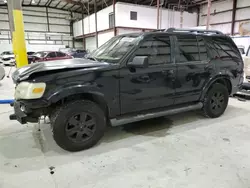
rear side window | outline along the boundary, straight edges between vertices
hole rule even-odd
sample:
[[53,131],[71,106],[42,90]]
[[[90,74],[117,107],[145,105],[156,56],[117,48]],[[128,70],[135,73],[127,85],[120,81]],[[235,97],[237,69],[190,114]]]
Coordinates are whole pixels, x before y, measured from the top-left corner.
[[61,52],[57,52],[57,57],[65,57],[67,55]]
[[219,55],[220,58],[239,58],[240,54],[237,48],[234,44],[231,43],[233,42],[225,37],[212,37],[212,41],[215,48],[215,49]]
[[54,52],[50,52],[47,56],[48,58],[52,58],[56,57],[56,53]]
[[136,50],[135,55],[136,56],[148,56],[149,61],[149,65],[156,65],[160,64],[171,63],[171,50],[170,37],[168,36],[156,36],[146,40],[140,45],[139,49]]
[[199,55],[198,43],[197,42],[196,36],[190,36],[192,35],[187,36],[183,35],[184,36],[180,35],[181,36],[177,36],[178,44],[179,48],[180,56],[179,62],[181,63],[183,62],[194,61],[198,61],[200,60]]

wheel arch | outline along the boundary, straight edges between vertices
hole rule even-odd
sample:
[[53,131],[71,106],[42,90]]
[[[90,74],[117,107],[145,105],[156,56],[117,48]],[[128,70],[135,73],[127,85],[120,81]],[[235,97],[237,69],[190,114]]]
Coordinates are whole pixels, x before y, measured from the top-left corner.
[[230,80],[230,77],[227,75],[222,75],[215,77],[212,79],[204,86],[203,91],[200,97],[200,100],[203,100],[207,92],[212,86],[213,85],[216,83],[219,83],[225,86],[228,90],[229,95],[231,94],[232,90],[232,84]]
[[71,87],[69,88],[65,88],[62,90],[54,93],[50,96],[48,100],[51,101],[51,106],[53,107],[64,104],[70,101],[79,100],[89,100],[95,103],[100,106],[100,107],[104,112],[107,118],[108,117],[109,117],[110,112],[109,109],[108,104],[105,99],[104,95],[99,91],[98,92],[98,88],[88,87]]

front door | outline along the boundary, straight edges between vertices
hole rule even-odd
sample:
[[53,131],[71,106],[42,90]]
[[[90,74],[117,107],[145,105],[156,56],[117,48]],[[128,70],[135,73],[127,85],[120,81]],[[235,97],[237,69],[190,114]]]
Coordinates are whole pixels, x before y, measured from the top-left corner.
[[120,71],[120,94],[121,114],[135,112],[169,106],[174,103],[173,99],[175,92],[174,86],[174,82],[176,71],[176,67],[174,63],[171,51],[172,50],[171,45],[172,43],[169,36],[163,34],[152,37],[144,39],[127,62],[130,62],[136,56],[148,56],[149,65],[148,67],[140,68],[131,68],[124,66]]
[[201,93],[204,86],[208,81],[211,74],[214,69],[212,64],[209,64],[209,62],[206,48],[205,43],[202,37],[197,37],[194,35],[180,35],[175,37],[176,53],[176,57],[177,73],[175,85],[176,89],[176,93],[175,104],[181,104],[189,102],[193,102],[198,101]]

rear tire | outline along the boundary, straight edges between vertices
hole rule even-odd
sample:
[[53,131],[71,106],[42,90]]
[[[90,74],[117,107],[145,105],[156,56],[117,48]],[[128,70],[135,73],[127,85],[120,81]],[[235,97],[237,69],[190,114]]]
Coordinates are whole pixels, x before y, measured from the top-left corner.
[[51,122],[53,131],[53,135],[56,142],[60,147],[68,151],[78,151],[82,150],[87,149],[95,145],[102,137],[104,133],[106,125],[106,119],[102,110],[94,102],[85,100],[78,100],[66,104],[61,107],[56,109],[54,113],[51,116]]
[[219,83],[216,83],[209,89],[204,99],[203,106],[203,112],[204,116],[212,118],[216,118],[220,116],[224,113],[226,109],[228,104],[229,96],[228,89],[223,85]]

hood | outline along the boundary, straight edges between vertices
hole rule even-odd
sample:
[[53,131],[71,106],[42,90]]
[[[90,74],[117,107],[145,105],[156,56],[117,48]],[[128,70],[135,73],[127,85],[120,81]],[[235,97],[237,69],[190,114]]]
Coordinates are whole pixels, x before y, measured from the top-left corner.
[[80,68],[89,68],[98,67],[107,66],[110,64],[102,62],[98,62],[86,59],[80,59],[75,58],[77,59],[71,59],[52,61],[43,62],[35,63],[27,66],[21,67],[23,68],[18,69],[12,74],[12,78],[14,82],[25,80],[29,78],[32,74],[40,72],[45,72],[53,70],[71,69]]

